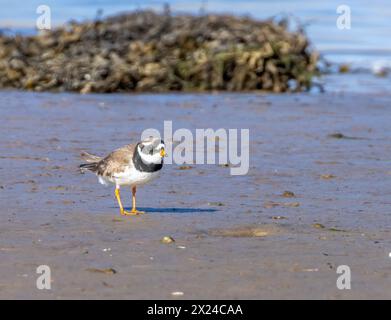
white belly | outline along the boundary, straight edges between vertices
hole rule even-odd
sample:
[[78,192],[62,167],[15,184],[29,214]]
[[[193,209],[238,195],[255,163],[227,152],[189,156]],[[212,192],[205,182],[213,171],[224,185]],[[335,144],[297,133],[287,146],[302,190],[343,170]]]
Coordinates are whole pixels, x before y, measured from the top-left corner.
[[99,182],[106,185],[110,183],[114,184],[118,186],[139,186],[149,182],[154,179],[158,176],[160,171],[152,172],[141,172],[132,167],[132,168],[127,169],[122,173],[118,173],[111,177],[105,177],[99,176]]

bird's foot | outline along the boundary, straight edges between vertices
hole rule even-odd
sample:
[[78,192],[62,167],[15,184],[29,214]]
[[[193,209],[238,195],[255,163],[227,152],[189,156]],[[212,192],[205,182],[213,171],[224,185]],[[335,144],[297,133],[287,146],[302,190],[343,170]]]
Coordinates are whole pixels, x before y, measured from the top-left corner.
[[146,213],[143,211],[139,211],[135,209],[133,209],[130,211],[122,210],[121,213],[121,215],[126,216],[134,216]]
[[140,211],[136,209],[132,209],[131,212],[133,214],[140,215],[141,214],[145,214],[145,211]]

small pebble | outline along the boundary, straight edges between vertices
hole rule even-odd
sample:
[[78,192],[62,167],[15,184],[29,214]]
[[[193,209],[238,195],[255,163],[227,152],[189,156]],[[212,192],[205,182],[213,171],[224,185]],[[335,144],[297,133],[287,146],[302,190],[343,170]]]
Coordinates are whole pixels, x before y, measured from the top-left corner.
[[331,174],[322,174],[320,177],[325,180],[327,180],[331,179],[336,178],[336,176]]
[[225,205],[221,202],[208,202],[208,205],[211,206],[223,206]]
[[340,133],[335,133],[328,135],[329,138],[342,139],[346,138],[346,136],[344,134]]
[[271,218],[275,220],[279,220],[288,219],[286,217],[282,216],[274,216]]
[[180,165],[179,170],[188,170],[194,168],[191,166],[181,166]]
[[95,273],[110,274],[115,274],[118,272],[115,269],[111,268],[103,269],[93,268],[89,268],[85,270],[91,272]]
[[293,192],[289,191],[283,191],[285,192],[281,195],[284,197],[289,198],[295,197],[295,194]]
[[176,241],[171,237],[170,236],[166,236],[161,239],[161,243],[166,244],[170,244]]
[[299,207],[300,205],[300,203],[298,202],[291,202],[293,203],[288,203],[284,204],[284,206],[289,207]]

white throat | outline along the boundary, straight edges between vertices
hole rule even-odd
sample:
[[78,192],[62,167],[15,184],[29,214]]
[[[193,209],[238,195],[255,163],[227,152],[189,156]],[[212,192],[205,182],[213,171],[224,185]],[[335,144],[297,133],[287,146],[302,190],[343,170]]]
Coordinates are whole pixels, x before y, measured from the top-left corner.
[[152,155],[143,153],[140,149],[140,148],[138,145],[137,151],[143,163],[147,164],[161,164],[162,160],[162,158],[159,152],[156,152],[156,153]]

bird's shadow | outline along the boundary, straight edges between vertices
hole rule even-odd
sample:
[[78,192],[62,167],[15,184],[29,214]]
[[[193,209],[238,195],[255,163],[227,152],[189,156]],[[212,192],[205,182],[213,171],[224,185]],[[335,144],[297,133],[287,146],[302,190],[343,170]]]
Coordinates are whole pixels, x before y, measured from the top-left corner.
[[[216,209],[190,208],[185,208],[171,207],[167,208],[167,207],[162,208],[146,207],[138,207],[140,208],[136,208],[141,211],[145,211],[147,213],[209,213],[218,211]],[[125,208],[125,210],[131,210],[131,208]]]

